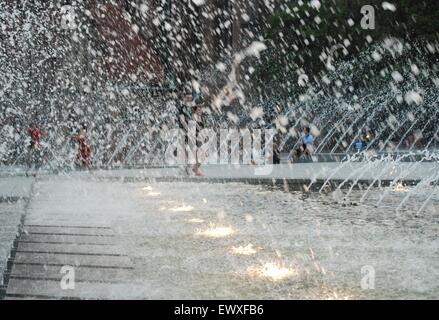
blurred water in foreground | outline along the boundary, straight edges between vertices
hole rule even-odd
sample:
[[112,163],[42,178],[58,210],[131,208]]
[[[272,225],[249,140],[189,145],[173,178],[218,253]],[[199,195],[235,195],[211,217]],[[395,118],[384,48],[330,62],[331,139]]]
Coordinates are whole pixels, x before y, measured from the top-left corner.
[[[103,223],[111,225],[123,238],[122,246],[133,262],[136,283],[146,287],[147,296],[138,298],[179,299],[223,298],[234,299],[297,299],[309,299],[420,298],[437,299],[439,295],[438,279],[439,275],[438,227],[439,187],[429,186],[405,199],[409,191],[406,187],[397,187],[391,190],[371,189],[362,201],[365,191],[352,190],[345,202],[345,189],[328,194],[310,193],[291,193],[238,183],[219,184],[179,182],[165,183],[127,182],[80,176],[65,177],[40,177],[34,186],[35,192],[29,206],[28,219],[44,219],[55,224],[62,218],[75,222]],[[362,289],[362,280],[374,273],[373,289]],[[429,201],[420,213],[418,208],[428,197]],[[2,209],[0,215],[3,219],[7,210]],[[379,201],[385,191],[387,197]]]

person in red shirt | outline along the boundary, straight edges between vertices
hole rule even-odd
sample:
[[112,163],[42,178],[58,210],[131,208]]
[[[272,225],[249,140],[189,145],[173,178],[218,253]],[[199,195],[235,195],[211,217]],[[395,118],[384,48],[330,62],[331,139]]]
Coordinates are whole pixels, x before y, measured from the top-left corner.
[[78,136],[75,137],[76,141],[78,141],[79,145],[77,156],[76,158],[78,163],[79,163],[80,167],[85,168],[90,168],[91,164],[91,150],[89,146],[87,145],[86,140],[86,130],[82,127],[79,132]]
[[39,149],[42,136],[40,129],[36,128],[28,128],[28,132],[31,137],[31,143],[30,147],[33,149]]
[[[31,127],[28,128],[27,132],[29,135],[31,139],[30,143],[29,148],[28,168],[26,172],[26,176],[28,176],[31,169],[35,169],[38,170],[40,166],[41,160],[41,140],[43,135],[41,131],[36,125],[32,124]],[[33,176],[35,177],[36,176],[36,172],[34,172]]]

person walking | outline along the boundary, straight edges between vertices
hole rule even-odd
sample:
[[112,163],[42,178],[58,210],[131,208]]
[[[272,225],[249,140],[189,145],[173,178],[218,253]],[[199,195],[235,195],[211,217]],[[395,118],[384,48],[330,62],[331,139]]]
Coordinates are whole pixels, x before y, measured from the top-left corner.
[[[184,141],[184,145],[185,159],[187,159],[187,148],[189,144],[189,140],[188,136],[189,132],[189,123],[192,118],[192,111],[193,101],[192,94],[188,91],[183,94],[181,101],[177,106],[177,116],[179,125],[179,129],[183,132],[185,138]],[[188,176],[190,173],[190,167],[186,165],[184,170]],[[173,154],[176,156],[178,154]]]
[[91,150],[89,146],[87,145],[86,140],[86,131],[85,127],[83,127],[79,130],[79,134],[74,139],[78,142],[79,146],[76,158],[78,165],[82,168],[90,169],[91,163]]
[[[198,137],[199,133],[204,129],[205,123],[203,115],[203,105],[202,107],[201,101],[196,101],[199,103],[193,107],[192,110],[192,121],[195,123],[196,127],[196,137]],[[197,176],[202,176],[202,174],[200,170],[201,164],[201,162],[198,156],[198,152],[197,151],[195,156],[196,162],[192,170],[195,174]],[[197,140],[195,144],[197,148],[195,149],[197,149],[201,147],[201,143]]]
[[30,127],[27,129],[27,133],[28,133],[31,139],[30,144],[28,148],[28,163],[26,172],[26,176],[29,176],[29,171],[34,170],[33,176],[36,177],[37,172],[40,168],[42,159],[41,158],[41,140],[43,135],[41,131],[35,123],[32,123]]

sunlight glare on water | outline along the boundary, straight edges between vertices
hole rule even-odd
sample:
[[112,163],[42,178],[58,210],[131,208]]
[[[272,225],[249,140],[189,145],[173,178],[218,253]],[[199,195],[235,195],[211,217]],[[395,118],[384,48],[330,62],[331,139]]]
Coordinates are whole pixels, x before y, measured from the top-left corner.
[[[144,263],[139,259],[137,268],[145,277],[158,276],[167,279],[171,270],[175,280],[185,286],[184,297],[210,297],[214,289],[216,296],[224,298],[283,298],[350,299],[400,297],[434,297],[438,294],[435,282],[438,265],[430,262],[437,256],[437,231],[435,227],[436,208],[439,199],[431,187],[427,187],[427,192],[411,195],[412,201],[406,201],[398,213],[389,209],[400,203],[406,197],[406,193],[391,192],[380,202],[383,192],[378,189],[370,189],[363,203],[359,201],[365,192],[360,190],[351,190],[347,202],[345,190],[338,190],[338,195],[313,193],[289,192],[236,183],[218,184],[181,182],[175,183],[163,183],[154,184],[154,191],[162,193],[159,198],[146,198],[139,193],[138,206],[146,210],[145,217],[140,220],[125,220],[124,228],[129,232],[129,246],[147,244],[144,250],[133,250],[132,255],[146,258]],[[375,290],[361,290],[361,282],[363,277],[362,270],[364,266],[372,266],[376,273]],[[411,214],[428,196],[431,202],[417,219]],[[150,265],[149,251],[157,255],[156,265],[168,265],[167,273]],[[156,215],[154,208],[161,208],[162,215]],[[431,264],[427,269],[418,266]],[[176,297],[181,296],[177,289]]]
[[211,225],[208,229],[202,230],[198,230],[195,235],[211,238],[220,238],[227,237],[233,235],[236,231],[230,227],[224,227]]
[[289,278],[294,277],[298,275],[298,271],[288,267],[284,266],[278,262],[270,262],[258,267],[253,267],[249,268],[248,272],[252,277],[268,278],[274,281],[280,281]]

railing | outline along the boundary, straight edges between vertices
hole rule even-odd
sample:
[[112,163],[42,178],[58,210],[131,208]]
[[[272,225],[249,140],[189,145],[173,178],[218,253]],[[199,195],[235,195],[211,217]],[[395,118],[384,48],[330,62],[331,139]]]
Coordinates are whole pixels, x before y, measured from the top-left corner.
[[397,160],[403,162],[439,162],[439,150],[433,149],[429,150],[408,152],[410,151],[382,152],[378,152],[373,154],[365,153],[357,153],[353,152],[349,153],[317,153],[310,156],[305,156],[294,161],[288,158],[290,153],[285,153],[281,155],[281,163],[287,163],[292,162],[297,163],[320,162],[342,162],[347,161],[353,158],[357,161],[371,161],[381,159]]

